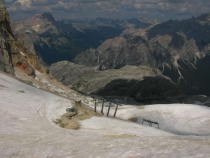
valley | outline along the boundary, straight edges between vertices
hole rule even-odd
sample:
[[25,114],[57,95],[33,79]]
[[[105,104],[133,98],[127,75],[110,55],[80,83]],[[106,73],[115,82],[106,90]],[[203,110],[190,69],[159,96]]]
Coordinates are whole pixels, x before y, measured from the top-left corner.
[[[159,69],[164,76],[168,77],[176,84],[180,85],[187,95],[210,95],[210,91],[208,87],[210,79],[208,74],[209,66],[209,31],[209,14],[205,14],[184,20],[170,20],[166,22],[160,23],[152,21],[148,22],[142,22],[138,19],[120,20],[116,19],[98,18],[92,21],[60,20],[55,20],[53,16],[48,13],[36,15],[27,20],[15,25],[15,33],[20,34],[24,47],[40,57],[45,65],[54,68],[56,62],[65,61],[69,61],[79,65],[83,65],[99,71],[122,68],[127,65],[136,66],[147,66]],[[66,75],[65,74],[56,74],[54,77],[58,79]]]
[[[144,23],[135,18],[136,22],[116,19],[96,18],[95,20],[87,21],[72,21],[67,19],[65,20],[57,20],[49,13],[45,13],[41,14],[38,14],[22,22],[16,22],[14,29],[16,33],[22,35],[26,47],[29,48],[35,52],[43,59],[46,64],[50,65],[53,63],[64,60],[71,60],[77,55],[89,48],[96,48],[103,42],[108,39],[112,38],[121,34],[123,30],[130,27],[143,28],[152,25],[149,23]],[[48,57],[51,56],[51,58]]]

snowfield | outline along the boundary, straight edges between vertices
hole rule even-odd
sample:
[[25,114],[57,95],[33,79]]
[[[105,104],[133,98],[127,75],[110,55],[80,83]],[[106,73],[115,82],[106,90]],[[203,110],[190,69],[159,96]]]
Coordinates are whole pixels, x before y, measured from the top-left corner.
[[[151,127],[117,119],[113,119],[104,117],[94,117],[80,122],[81,126],[79,130],[70,130],[61,128],[53,122],[66,112],[66,108],[71,107],[73,102],[66,99],[30,86],[23,83],[10,77],[0,73],[0,127],[0,157],[15,157],[28,158],[32,157],[43,158],[47,157],[54,158],[62,157],[63,158],[93,158],[97,157],[118,158],[132,158],[136,157],[153,158],[177,158],[184,157],[188,158],[203,157],[210,158],[210,136],[185,136],[177,135]],[[174,133],[184,133],[189,134],[193,133],[199,135],[209,135],[210,128],[209,123],[209,108],[195,105],[151,105],[140,109],[131,107],[126,109],[120,108],[117,114],[118,118],[126,119],[133,117],[143,118],[151,119],[160,123],[160,127]]]
[[[146,119],[155,122],[159,123],[159,126],[161,130],[167,131],[175,134],[188,135],[210,135],[210,108],[208,107],[196,105],[188,104],[172,104],[168,105],[150,105],[137,108],[124,109],[118,110],[117,117],[124,119],[129,119],[134,117],[138,118],[137,123],[142,124],[143,119]],[[144,122],[145,125],[150,123],[148,123]],[[155,124],[154,127],[158,127]]]

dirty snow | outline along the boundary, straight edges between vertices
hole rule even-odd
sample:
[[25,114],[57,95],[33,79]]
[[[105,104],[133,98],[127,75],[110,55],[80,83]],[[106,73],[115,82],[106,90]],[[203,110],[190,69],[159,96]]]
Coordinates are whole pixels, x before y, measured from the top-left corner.
[[[62,115],[67,107],[71,107],[72,102],[66,99],[27,85],[3,74],[0,74],[0,126],[0,157],[22,157],[20,158],[36,157],[43,158],[48,157],[55,158],[59,157],[72,158],[105,157],[112,158],[110,157],[119,158],[137,157],[152,158],[159,157],[163,158],[188,157],[210,157],[210,136],[180,136],[165,132],[154,128],[116,119],[114,119],[103,117],[93,117],[87,120],[81,121],[81,129],[77,130],[69,130],[58,127],[53,121]],[[145,111],[147,114],[151,114],[150,111],[156,111],[152,108],[148,107]],[[187,114],[190,114],[194,110],[198,110],[199,106],[197,109],[192,108],[188,108]],[[199,110],[204,114],[208,114],[202,111],[209,110],[204,108]],[[119,112],[117,116],[123,115],[123,111]],[[193,112],[194,118],[196,118],[196,113]],[[182,106],[177,105],[177,109]],[[166,108],[164,112],[159,114],[165,114]],[[156,110],[159,105],[157,105]]]

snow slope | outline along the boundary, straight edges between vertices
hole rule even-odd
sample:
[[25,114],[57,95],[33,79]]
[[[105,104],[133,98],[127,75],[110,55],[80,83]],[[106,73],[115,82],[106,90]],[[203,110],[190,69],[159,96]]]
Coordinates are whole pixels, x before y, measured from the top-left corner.
[[[143,119],[146,119],[154,122],[158,122],[161,130],[167,131],[172,133],[186,135],[210,135],[210,108],[208,107],[190,104],[171,104],[169,105],[151,105],[140,107],[125,109],[118,110],[117,117],[124,119],[129,119],[133,117],[139,118],[138,119],[138,123],[142,124]],[[149,124],[145,122],[144,122],[144,124]]]
[[188,157],[210,157],[210,136],[178,136],[154,128],[116,119],[110,119],[103,117],[93,117],[87,120],[81,121],[81,129],[77,130],[69,130],[58,127],[53,121],[62,115],[67,107],[71,107],[71,101],[35,88],[20,82],[3,74],[0,74],[0,143],[0,157],[19,157],[23,158],[36,157],[40,158],[45,157],[56,158],[60,157],[73,158],[104,157],[126,158],[131,157],[146,157],[151,158],[159,157],[163,158]]

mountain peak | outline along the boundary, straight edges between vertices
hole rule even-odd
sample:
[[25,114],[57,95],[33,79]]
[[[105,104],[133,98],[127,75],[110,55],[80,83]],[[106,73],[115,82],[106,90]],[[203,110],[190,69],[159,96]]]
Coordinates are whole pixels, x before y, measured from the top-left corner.
[[37,14],[33,17],[36,19],[39,19],[51,22],[54,22],[55,20],[51,13],[46,12],[46,13],[41,14]]
[[55,21],[55,20],[51,13],[45,12],[47,13],[43,13],[42,15],[43,19],[45,19],[49,21]]

